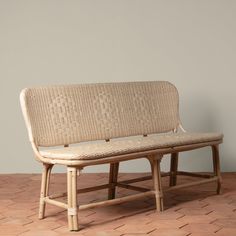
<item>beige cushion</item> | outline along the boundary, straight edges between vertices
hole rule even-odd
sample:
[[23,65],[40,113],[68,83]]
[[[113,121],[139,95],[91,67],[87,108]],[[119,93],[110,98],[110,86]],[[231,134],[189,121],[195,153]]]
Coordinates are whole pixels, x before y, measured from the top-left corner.
[[40,151],[41,155],[48,158],[58,159],[73,160],[88,160],[109,157],[137,152],[173,147],[185,145],[215,141],[222,139],[223,135],[219,133],[181,133],[177,134],[173,133],[167,133],[169,134],[155,135],[151,135],[147,137],[131,137],[124,139],[116,139],[109,142],[102,141],[96,142],[86,143],[82,143],[77,146],[70,147],[57,149],[46,150]]

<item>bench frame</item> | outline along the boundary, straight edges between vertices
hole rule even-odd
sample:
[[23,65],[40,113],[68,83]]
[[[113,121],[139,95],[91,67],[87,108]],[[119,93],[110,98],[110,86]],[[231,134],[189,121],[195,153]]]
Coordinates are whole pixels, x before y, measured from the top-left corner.
[[[142,151],[121,155],[114,155],[106,158],[86,160],[79,159],[61,159],[45,157],[40,154],[39,147],[53,147],[62,145],[66,148],[71,144],[87,141],[104,140],[108,143],[110,138],[130,137],[143,134],[144,138],[149,134],[172,132],[186,132],[181,125],[179,114],[179,95],[175,86],[166,81],[147,81],[143,82],[133,82],[78,85],[69,85],[51,86],[23,89],[20,95],[21,106],[31,144],[37,160],[43,164],[43,168],[40,197],[39,218],[45,218],[45,207],[47,203],[67,209],[69,229],[73,231],[79,230],[78,211],[91,208],[111,205],[150,196],[155,196],[156,202],[156,208],[158,212],[163,211],[163,193],[161,182],[161,176],[169,176],[169,188],[163,192],[170,191],[180,188],[213,182],[217,183],[217,194],[221,192],[221,183],[219,153],[219,144],[222,143],[223,135],[217,136],[210,142],[200,142],[193,144],[178,146],[171,146],[167,148],[159,148],[147,151]],[[211,146],[213,165],[213,175],[201,174],[178,171],[178,160],[180,152],[201,148]],[[82,169],[89,165],[110,164],[109,182],[106,184],[77,190],[77,181]],[[119,162],[132,160],[145,157],[151,165],[151,175],[124,181],[118,181]],[[67,166],[67,193],[49,194],[50,177],[52,168],[56,164]],[[108,188],[108,200],[78,206],[78,193],[83,193]],[[183,175],[207,178],[199,181],[177,185],[177,175]],[[165,154],[171,154],[170,172],[161,174],[160,165],[162,159]],[[115,199],[116,188],[118,187],[135,190],[140,193]],[[151,189],[144,188],[132,185],[132,183],[148,180],[153,179],[153,185]],[[66,202],[58,201],[59,197],[67,197]],[[103,115],[108,113],[110,116]]]
[[[61,207],[67,210],[68,214],[68,220],[69,230],[74,231],[79,231],[78,215],[78,211],[92,208],[112,205],[134,200],[145,197],[151,196],[155,196],[156,202],[156,211],[160,212],[164,210],[163,203],[163,192],[167,192],[181,188],[199,185],[212,182],[216,182],[217,186],[216,190],[217,194],[221,194],[221,184],[222,180],[220,171],[219,148],[219,144],[222,143],[222,139],[217,141],[208,142],[163,149],[159,149],[150,151],[135,153],[107,158],[102,159],[77,161],[65,160],[55,160],[47,158],[41,156],[39,150],[33,142],[32,145],[37,159],[43,163],[43,171],[42,176],[40,200],[39,215],[39,219],[43,219],[45,216],[45,207],[46,203]],[[182,171],[178,171],[178,165],[179,153],[185,151],[211,146],[213,166],[213,174],[206,174],[194,173]],[[80,174],[82,169],[87,166],[96,165],[100,164],[110,164],[109,179],[108,184],[85,188],[81,189],[77,189],[77,178]],[[152,175],[128,180],[118,181],[119,164],[120,162],[139,158],[145,158],[150,162]],[[60,164],[67,165],[67,193],[61,193],[49,195],[49,188],[51,171],[54,164]],[[78,206],[78,198],[77,194],[80,194],[97,190],[105,189],[108,188],[108,200]],[[171,154],[170,172],[166,173],[161,173],[160,167],[160,163],[164,154]],[[141,193],[123,197],[115,198],[116,188],[118,187],[135,190]],[[177,185],[177,175],[182,175],[194,177],[201,177],[203,179],[189,183],[186,183]],[[138,182],[144,181],[153,179],[153,188],[149,189],[132,185],[130,184]],[[161,183],[161,177],[164,177],[169,175],[169,187],[163,191]],[[67,196],[67,203],[62,202],[54,199]],[[69,146],[66,144],[65,148]]]

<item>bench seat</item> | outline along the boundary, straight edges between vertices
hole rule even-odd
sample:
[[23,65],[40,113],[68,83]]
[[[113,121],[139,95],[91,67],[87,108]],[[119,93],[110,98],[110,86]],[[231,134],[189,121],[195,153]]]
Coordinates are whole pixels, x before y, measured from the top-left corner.
[[168,133],[166,134],[152,135],[145,137],[136,136],[123,139],[114,139],[109,142],[100,141],[96,142],[82,143],[76,146],[72,146],[64,148],[55,149],[39,151],[43,157],[48,158],[66,160],[90,160],[103,158],[133,153],[159,149],[166,148],[172,148],[176,147],[202,143],[204,147],[205,142],[220,141],[224,136],[220,133]]

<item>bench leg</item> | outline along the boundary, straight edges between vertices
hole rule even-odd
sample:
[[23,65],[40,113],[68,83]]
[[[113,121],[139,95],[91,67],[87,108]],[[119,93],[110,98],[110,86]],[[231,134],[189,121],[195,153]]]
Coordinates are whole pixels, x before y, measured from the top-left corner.
[[179,153],[172,153],[171,156],[170,171],[169,187],[170,186],[175,186],[177,182],[177,177],[178,163],[178,159]]
[[221,192],[221,187],[222,179],[220,170],[220,166],[219,149],[219,145],[214,145],[213,144],[212,149],[213,165],[214,175],[218,177],[217,186],[217,194],[220,194]]
[[53,165],[49,164],[43,164],[43,170],[41,184],[40,200],[39,211],[39,219],[43,219],[45,216],[45,204],[46,204],[44,200],[45,197],[48,196],[49,186],[50,180],[50,176]]
[[78,212],[77,199],[77,171],[76,167],[67,167],[67,198],[68,204],[68,220],[69,230],[73,231],[77,231],[79,230],[78,219],[77,210]]
[[156,208],[157,212],[163,211],[164,207],[163,206],[163,195],[161,181],[161,173],[160,166],[161,158],[157,156],[153,158],[149,158],[150,164],[151,164],[153,180],[154,189],[155,193],[156,203]]
[[119,162],[115,163],[111,163],[110,165],[109,180],[109,184],[113,186],[109,187],[108,192],[108,199],[113,199],[115,198],[116,186],[118,176],[119,168]]

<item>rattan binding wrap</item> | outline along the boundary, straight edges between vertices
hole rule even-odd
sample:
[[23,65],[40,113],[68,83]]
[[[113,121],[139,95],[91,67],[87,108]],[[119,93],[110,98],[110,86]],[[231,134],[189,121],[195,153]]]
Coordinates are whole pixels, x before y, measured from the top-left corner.
[[83,141],[88,141],[106,139],[136,135],[167,132],[175,129],[178,125],[179,120],[178,105],[178,93],[176,88],[168,82],[160,81],[154,81],[152,82],[141,82],[94,84],[76,85],[54,86],[31,88],[27,88],[21,92],[21,104],[28,129],[30,138],[37,146],[52,146],[76,143]]

